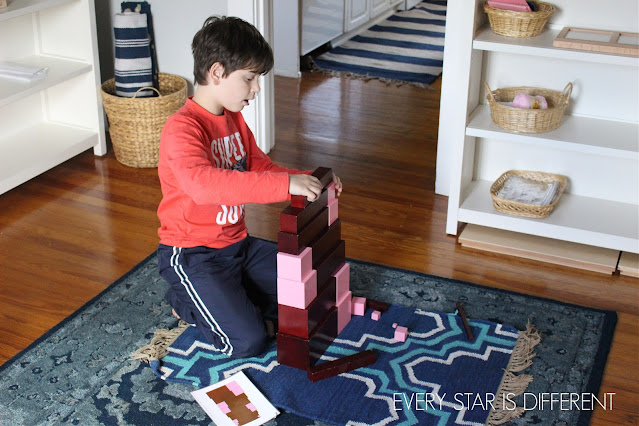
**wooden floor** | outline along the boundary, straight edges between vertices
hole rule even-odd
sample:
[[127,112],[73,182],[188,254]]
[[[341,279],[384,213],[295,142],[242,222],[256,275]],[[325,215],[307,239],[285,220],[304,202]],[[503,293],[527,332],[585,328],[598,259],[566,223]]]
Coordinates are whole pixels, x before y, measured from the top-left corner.
[[[349,257],[588,306],[619,311],[619,323],[600,392],[615,392],[613,411],[596,410],[592,425],[639,424],[639,279],[588,272],[462,248],[445,231],[447,197],[434,195],[436,147],[440,90],[426,90],[409,86],[389,87],[377,81],[364,82],[306,73],[301,80],[276,77],[276,146],[270,157],[282,165],[300,168],[332,167],[343,180],[344,190],[339,207]],[[11,191],[0,197],[0,365],[78,308],[152,252],[158,243],[156,208],[161,197],[156,169],[131,169],[116,162],[111,151],[104,159],[87,152]],[[276,240],[278,214],[284,204],[247,206],[247,222],[253,235]],[[570,392],[569,388],[551,390],[555,392]]]

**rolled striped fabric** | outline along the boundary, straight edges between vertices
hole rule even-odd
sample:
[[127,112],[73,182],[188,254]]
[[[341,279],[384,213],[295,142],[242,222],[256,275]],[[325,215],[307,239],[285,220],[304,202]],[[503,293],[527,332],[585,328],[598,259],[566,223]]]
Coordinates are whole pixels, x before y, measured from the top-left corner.
[[[116,13],[113,20],[115,41],[115,77],[116,95],[126,97],[133,97],[138,90],[144,87],[153,87],[151,51],[150,46],[151,41],[148,31],[146,14],[132,12]],[[155,94],[154,90],[147,89],[139,92],[135,97],[149,97]]]
[[147,19],[147,28],[150,39],[150,46],[152,66],[153,87],[159,90],[159,73],[158,69],[153,22],[153,18],[150,4],[146,1],[125,1],[121,3],[121,12],[132,11],[138,12],[146,15]]

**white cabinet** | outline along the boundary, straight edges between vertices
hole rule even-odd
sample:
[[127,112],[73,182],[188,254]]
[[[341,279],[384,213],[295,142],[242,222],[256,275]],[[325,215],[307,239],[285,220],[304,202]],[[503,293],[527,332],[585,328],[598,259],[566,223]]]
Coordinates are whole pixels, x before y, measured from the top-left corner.
[[48,68],[47,76],[41,80],[26,82],[0,77],[0,194],[5,192],[82,152],[92,147],[96,155],[104,155],[106,151],[102,107],[99,91],[100,85],[94,5],[92,0],[15,0],[10,2],[8,7],[0,10],[0,38],[2,45],[0,52],[0,60]]
[[370,18],[371,18],[375,17],[384,12],[389,8],[391,4],[391,0],[370,0]]
[[345,32],[352,30],[365,23],[370,19],[370,0],[345,0],[345,15],[344,28]]
[[306,54],[339,36],[343,33],[344,23],[344,13],[345,7],[344,0],[302,0],[302,12],[301,17],[302,27],[301,56]]
[[366,27],[371,26],[378,21],[373,21],[376,17],[385,18],[386,16],[380,16],[395,7],[404,4],[404,0],[345,0],[344,32],[348,32],[362,26]]
[[[561,12],[540,36],[531,38],[511,38],[494,34],[484,21],[480,2],[476,1],[474,9],[450,2],[447,17],[446,50],[443,75],[438,148],[449,143],[451,163],[438,162],[438,167],[450,167],[450,182],[447,233],[456,234],[460,222],[469,223],[635,253],[639,251],[639,58],[554,48],[551,43],[560,29],[578,22],[582,27],[638,31],[636,20],[626,18],[622,10],[637,13],[636,1],[624,0],[606,22],[594,13],[588,21],[585,10],[595,11],[597,3],[587,4],[564,0],[553,2]],[[483,87],[484,80],[494,89],[502,87],[531,86],[561,91],[568,81],[574,84],[570,105],[562,125],[552,132],[520,134],[507,131],[492,123]],[[493,207],[488,187],[500,174],[510,169],[536,170],[568,175],[569,184],[556,209],[547,219],[533,219],[499,213]]]
[[406,10],[410,9],[414,7],[422,1],[423,0],[404,0],[403,4],[400,7],[401,10]]

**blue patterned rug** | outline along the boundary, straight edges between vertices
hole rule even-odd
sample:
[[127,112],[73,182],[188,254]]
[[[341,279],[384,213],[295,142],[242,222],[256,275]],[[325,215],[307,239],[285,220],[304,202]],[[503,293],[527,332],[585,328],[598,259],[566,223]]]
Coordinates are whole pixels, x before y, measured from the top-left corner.
[[[506,398],[500,387],[505,370],[509,372],[503,388],[513,390],[517,381],[522,392],[531,379],[528,375],[514,376],[513,372],[519,372],[531,364],[531,350],[539,341],[534,333],[522,333],[521,341],[515,350],[520,333],[513,327],[480,320],[469,321],[475,338],[472,342],[467,339],[460,316],[392,305],[378,321],[372,321],[370,308],[365,316],[355,316],[328,349],[322,359],[330,360],[371,349],[379,356],[373,365],[314,383],[309,381],[304,371],[278,364],[275,346],[260,356],[233,360],[209,347],[196,329],[188,326],[168,349],[168,356],[150,362],[154,372],[165,380],[190,384],[200,388],[220,381],[242,370],[276,407],[315,420],[336,424],[356,424],[379,425],[394,423],[429,425],[465,424],[479,426],[485,424],[491,413],[491,404],[498,409],[497,401]],[[408,327],[409,335],[405,342],[395,342],[393,323]],[[491,420],[502,419],[509,414],[516,418],[514,405],[492,414]],[[146,346],[146,350],[157,350],[158,344]],[[509,363],[511,356],[518,363]]]
[[[163,298],[167,286],[158,274],[155,255],[151,255],[101,294],[0,368],[0,425],[93,424],[120,425],[210,425],[209,419],[190,394],[194,386],[159,380],[147,364],[129,360],[131,352],[149,342],[157,328],[173,329],[177,324]],[[470,318],[511,325],[523,331],[529,322],[535,325],[543,338],[535,350],[534,363],[524,372],[535,377],[526,390],[531,393],[562,392],[597,393],[600,384],[616,321],[616,313],[582,307],[461,282],[357,261],[351,261],[351,289],[356,294],[395,304],[437,312],[450,312],[456,301],[462,301]],[[579,425],[588,423],[591,411],[530,409],[509,423],[515,425]],[[283,413],[268,425],[319,425],[323,423],[304,419],[291,413]]]
[[428,0],[420,3],[410,10],[400,11],[340,45],[312,60],[317,70],[336,75],[346,75],[367,78],[376,78],[387,82],[398,83],[406,82],[421,86],[425,86],[433,82],[442,72],[446,14],[446,0]]

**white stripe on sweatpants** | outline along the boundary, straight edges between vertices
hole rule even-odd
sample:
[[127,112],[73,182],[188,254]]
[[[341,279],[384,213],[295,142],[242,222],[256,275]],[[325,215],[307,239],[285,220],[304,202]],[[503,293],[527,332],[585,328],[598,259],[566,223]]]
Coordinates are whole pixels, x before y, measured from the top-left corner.
[[182,250],[181,248],[173,247],[173,254],[171,258],[171,264],[192,301],[211,329],[220,339],[225,346],[219,350],[227,355],[231,356],[233,351],[233,347],[230,342],[230,340],[213,317],[206,306],[202,301],[190,280],[179,263],[179,255]]

